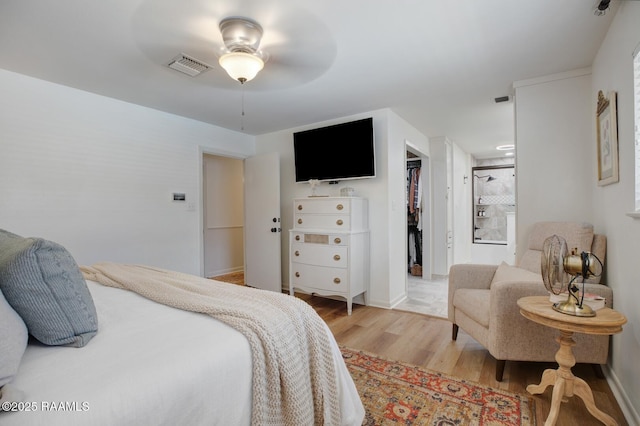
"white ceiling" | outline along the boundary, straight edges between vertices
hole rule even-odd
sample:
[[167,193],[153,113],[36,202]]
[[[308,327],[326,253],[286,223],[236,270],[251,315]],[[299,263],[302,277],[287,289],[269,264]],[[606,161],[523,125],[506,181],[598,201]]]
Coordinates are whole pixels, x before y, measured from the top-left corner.
[[[207,122],[241,132],[256,135],[388,107],[428,136],[447,136],[471,154],[487,158],[497,145],[514,142],[513,102],[497,104],[492,99],[512,93],[512,82],[590,66],[617,7],[616,0],[606,15],[598,17],[593,13],[599,0],[163,0],[53,1],[31,0],[1,0],[0,5],[0,68]],[[221,19],[235,15],[250,17],[263,25],[264,35],[261,47],[271,55],[261,74],[241,87],[217,65],[216,52],[223,43],[217,26]],[[166,66],[178,54],[183,52],[215,67],[197,77],[189,77]],[[244,95],[245,115],[241,121],[241,102]]]

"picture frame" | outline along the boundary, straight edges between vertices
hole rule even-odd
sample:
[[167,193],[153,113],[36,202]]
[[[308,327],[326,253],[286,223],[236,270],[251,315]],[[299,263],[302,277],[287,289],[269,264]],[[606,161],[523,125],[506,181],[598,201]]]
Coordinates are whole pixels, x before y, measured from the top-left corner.
[[599,90],[598,95],[596,120],[597,132],[598,185],[603,186],[611,184],[619,181],[618,137],[617,130],[616,92],[610,91],[606,97],[603,92]]

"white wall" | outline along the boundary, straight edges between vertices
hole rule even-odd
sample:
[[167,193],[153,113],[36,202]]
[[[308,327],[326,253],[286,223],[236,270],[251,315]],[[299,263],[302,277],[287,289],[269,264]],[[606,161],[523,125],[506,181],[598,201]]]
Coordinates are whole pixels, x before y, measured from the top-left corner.
[[566,221],[593,222],[592,201],[593,180],[595,163],[592,163],[592,153],[595,149],[591,139],[591,131],[593,124],[590,92],[591,82],[590,70],[584,69],[515,83],[516,133],[516,165],[517,181],[516,198],[517,220],[517,260],[521,256],[533,223],[541,221]]
[[[391,111],[384,109],[370,112],[258,136],[256,140],[256,152],[261,153],[275,151],[279,153],[281,165],[281,213],[283,234],[282,245],[282,266],[283,278],[288,276],[289,245],[287,235],[293,224],[292,200],[296,197],[307,197],[311,192],[307,183],[295,183],[293,152],[293,132],[310,129],[373,116],[374,124],[376,159],[376,177],[372,179],[351,180],[335,185],[322,184],[317,191],[321,194],[339,196],[339,189],[345,186],[353,187],[357,195],[368,199],[369,212],[371,281],[369,299],[371,306],[391,307],[405,298],[406,262],[407,238],[406,234],[405,177],[405,139],[410,141],[421,148],[423,152],[428,153],[427,138]],[[346,151],[335,155],[349,155]]]
[[[66,246],[81,265],[101,261],[113,261],[150,264],[194,274],[201,274],[201,149],[230,153],[240,157],[252,155],[255,149],[253,137],[196,121],[6,71],[0,70],[0,202],[0,227],[21,235],[44,237]],[[186,192],[187,203],[172,202],[171,192]]]
[[[640,315],[639,311],[640,289],[637,265],[640,251],[640,219],[634,219],[624,214],[634,210],[634,156],[634,139],[632,53],[640,43],[640,2],[622,1],[592,67],[592,83],[589,91],[590,119],[590,168],[595,171],[589,184],[593,194],[591,208],[594,225],[606,234],[608,239],[606,266],[607,284],[614,289],[614,307],[626,315],[628,322],[623,328],[623,332],[613,338],[610,362],[613,384],[619,386],[621,405],[630,406],[627,418],[630,424],[640,424],[640,363],[637,358],[640,351]],[[620,181],[600,188],[596,184],[596,130],[595,123],[597,96],[598,90],[617,92]]]

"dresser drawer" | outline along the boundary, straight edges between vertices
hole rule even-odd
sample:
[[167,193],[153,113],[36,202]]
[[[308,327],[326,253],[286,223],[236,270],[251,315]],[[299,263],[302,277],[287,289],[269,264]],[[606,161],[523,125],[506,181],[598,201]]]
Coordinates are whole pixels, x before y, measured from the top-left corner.
[[291,250],[291,258],[294,262],[321,266],[347,268],[348,264],[348,246],[335,246],[316,244],[294,243]]
[[350,216],[339,214],[294,214],[294,228],[318,229],[337,230],[351,230],[351,221]]
[[313,233],[297,232],[293,232],[293,239],[292,243],[296,242],[303,243],[314,244],[337,245],[348,245],[348,235],[342,234],[323,234]]
[[350,199],[345,199],[338,200],[334,199],[302,199],[300,200],[296,200],[294,204],[294,211],[300,213],[318,213],[322,214],[339,213],[343,213],[350,214]]
[[346,269],[338,268],[333,268],[303,264],[295,262],[291,262],[292,272],[293,287],[314,288],[320,290],[336,292],[347,292],[348,286],[348,273]]

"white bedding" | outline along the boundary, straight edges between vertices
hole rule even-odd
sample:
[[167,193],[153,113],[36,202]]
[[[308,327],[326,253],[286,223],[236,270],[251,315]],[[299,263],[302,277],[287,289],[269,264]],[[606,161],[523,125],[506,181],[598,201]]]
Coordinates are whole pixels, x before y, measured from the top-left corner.
[[[13,385],[26,394],[21,408],[32,411],[0,413],[0,422],[3,426],[52,425],[249,425],[251,417],[251,354],[249,345],[244,336],[230,327],[206,315],[183,311],[152,302],[134,293],[87,281],[96,306],[99,320],[99,332],[88,345],[82,348],[50,347],[30,342]],[[333,337],[331,336],[341,387],[342,425],[360,425],[364,415],[362,404]]]

